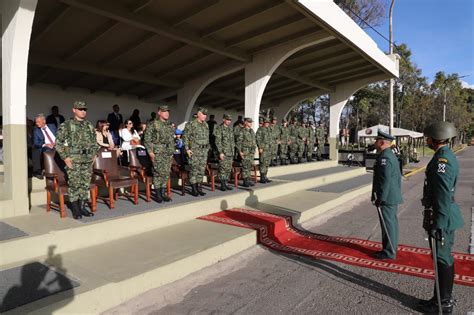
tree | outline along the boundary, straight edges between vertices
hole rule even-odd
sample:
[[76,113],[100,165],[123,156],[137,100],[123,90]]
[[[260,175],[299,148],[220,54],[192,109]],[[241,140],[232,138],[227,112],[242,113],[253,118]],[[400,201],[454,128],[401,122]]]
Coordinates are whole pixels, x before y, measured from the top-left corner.
[[367,28],[369,23],[372,26],[380,26],[386,16],[385,14],[387,7],[386,1],[382,0],[334,0],[334,2],[352,18],[359,26],[363,28]]

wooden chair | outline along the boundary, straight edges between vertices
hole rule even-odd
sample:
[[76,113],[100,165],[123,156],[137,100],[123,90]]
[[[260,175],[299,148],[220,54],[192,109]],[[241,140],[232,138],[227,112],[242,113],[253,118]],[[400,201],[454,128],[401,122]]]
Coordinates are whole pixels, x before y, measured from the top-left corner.
[[211,191],[215,191],[215,181],[218,174],[218,164],[208,162],[206,166],[206,173],[208,180],[208,182],[211,188]]
[[[54,149],[53,151],[44,152],[43,155],[45,172],[45,176],[47,199],[47,212],[51,212],[51,201],[52,193],[57,193],[59,200],[59,209],[61,218],[65,218],[65,208],[64,195],[68,195],[68,187],[64,171],[64,163]],[[97,187],[94,183],[90,183],[90,194],[91,198],[90,207],[93,213],[96,211],[97,197]]]
[[176,176],[180,181],[181,179],[181,195],[185,196],[185,187],[186,183],[189,179],[189,171],[185,168],[187,167],[178,164],[174,158],[173,159],[171,169],[171,174],[172,176]]
[[138,205],[138,179],[128,175],[121,175],[119,170],[124,169],[130,172],[130,168],[119,166],[117,162],[117,153],[115,150],[111,150],[107,148],[101,148],[94,162],[93,171],[93,179],[95,184],[99,187],[105,187],[108,189],[109,195],[108,193],[109,206],[112,210],[114,207],[114,200],[119,196],[115,194],[115,189],[130,187],[134,203]]
[[234,161],[233,160],[231,175],[234,181],[234,185],[237,189],[238,185],[238,181],[241,176],[242,172],[242,165],[240,162]]
[[[145,150],[141,150],[137,151],[137,149],[131,149],[129,157],[129,168],[131,172],[131,176],[134,177],[138,174],[138,178],[145,184],[145,189],[146,201],[150,203],[151,197],[151,186],[153,183],[153,177],[152,175],[153,171],[151,165],[151,161],[143,163],[139,161],[146,161],[143,159],[149,159],[149,157]],[[167,194],[171,199],[171,182],[169,178],[167,185]],[[148,166],[142,165],[144,164],[148,164]]]

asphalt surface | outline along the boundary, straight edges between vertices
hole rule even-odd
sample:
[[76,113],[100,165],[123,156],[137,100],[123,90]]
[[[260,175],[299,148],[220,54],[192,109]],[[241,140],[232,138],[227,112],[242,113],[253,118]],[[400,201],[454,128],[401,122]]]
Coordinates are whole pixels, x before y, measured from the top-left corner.
[[[106,313],[109,314],[127,313],[140,314],[354,314],[400,314],[417,313],[414,308],[418,298],[431,298],[433,281],[410,276],[364,268],[323,260],[314,260],[299,256],[286,255],[257,246],[251,249],[169,285],[148,292]],[[324,234],[354,237],[380,241],[381,233],[375,208],[370,203],[368,194],[353,200],[346,206],[340,206],[304,225],[307,230]],[[403,181],[404,203],[399,209],[400,244],[428,247],[422,228],[421,199],[424,174],[421,172]],[[456,233],[455,251],[468,254],[471,234],[471,209],[474,205],[474,147],[470,147],[458,154],[461,170],[455,198],[462,210],[466,225]],[[454,313],[465,314],[474,310],[474,288],[455,285],[454,294],[458,302]]]

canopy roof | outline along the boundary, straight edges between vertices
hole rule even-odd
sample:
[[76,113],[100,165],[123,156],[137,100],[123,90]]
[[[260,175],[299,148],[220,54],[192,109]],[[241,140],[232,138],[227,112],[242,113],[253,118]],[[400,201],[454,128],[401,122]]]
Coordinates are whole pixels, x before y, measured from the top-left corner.
[[[379,129],[383,132],[388,133],[389,133],[389,127],[384,125],[378,125],[367,128],[358,131],[358,137],[376,137]],[[421,133],[414,131],[401,128],[393,128],[393,136],[398,137],[407,137],[418,138],[423,137],[423,133]]]

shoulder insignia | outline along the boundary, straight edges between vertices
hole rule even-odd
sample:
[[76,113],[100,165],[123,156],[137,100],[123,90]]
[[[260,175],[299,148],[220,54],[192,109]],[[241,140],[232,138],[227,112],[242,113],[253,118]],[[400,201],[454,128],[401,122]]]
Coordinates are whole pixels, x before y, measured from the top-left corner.
[[383,158],[381,160],[381,165],[386,165],[387,161],[387,159]]
[[438,168],[437,172],[440,173],[445,173],[446,171],[446,164],[442,163],[438,163]]
[[445,158],[438,158],[438,162],[441,163],[448,163],[448,160]]

